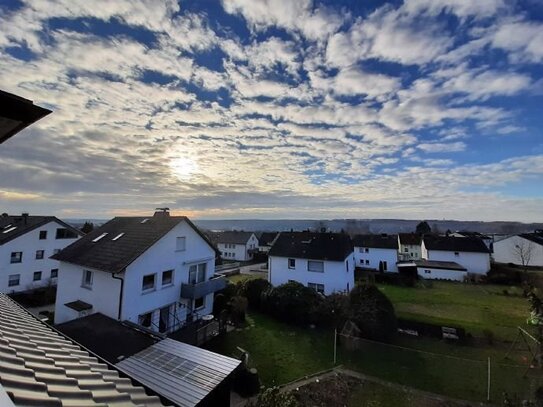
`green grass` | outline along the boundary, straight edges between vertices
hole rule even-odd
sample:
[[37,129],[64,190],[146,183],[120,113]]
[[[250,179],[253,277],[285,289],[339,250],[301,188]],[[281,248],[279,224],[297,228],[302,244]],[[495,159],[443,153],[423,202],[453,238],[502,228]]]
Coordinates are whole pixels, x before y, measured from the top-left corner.
[[[482,331],[488,329],[494,332],[496,338],[504,340],[513,340],[517,333],[517,326],[526,327],[526,318],[528,314],[528,302],[518,294],[522,293],[520,287],[511,287],[488,285],[472,285],[448,282],[433,282],[431,288],[416,288],[387,285],[379,285],[380,290],[393,302],[398,317],[424,322],[445,325],[461,326],[475,336],[482,336]],[[511,294],[517,294],[507,296],[502,294],[505,288]]]
[[400,407],[408,407],[415,406],[419,407],[434,406],[438,404],[427,398],[411,392],[372,382],[365,382],[355,388],[351,395],[348,403],[348,407],[385,407],[389,406]]
[[239,274],[232,275],[227,277],[228,280],[233,283],[236,284],[237,282],[251,280],[253,279],[264,278],[265,276],[264,272],[263,275],[259,275]]

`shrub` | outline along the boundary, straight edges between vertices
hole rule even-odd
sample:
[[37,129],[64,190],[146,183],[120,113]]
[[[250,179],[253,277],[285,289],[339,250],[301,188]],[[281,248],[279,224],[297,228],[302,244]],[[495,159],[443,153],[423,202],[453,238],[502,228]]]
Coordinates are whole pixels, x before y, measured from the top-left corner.
[[374,285],[357,285],[351,292],[349,296],[350,309],[349,314],[350,319],[359,327],[364,337],[371,339],[382,341],[389,341],[394,337],[397,331],[397,321],[393,306],[389,299]]
[[219,316],[223,310],[227,309],[228,305],[228,301],[224,293],[217,293],[214,298],[213,309],[213,313],[215,316]]
[[495,337],[494,332],[489,329],[485,329],[482,331],[483,335],[487,341],[488,344],[491,345],[495,342],[494,341]]
[[234,321],[238,323],[241,323],[245,321],[247,308],[248,304],[247,298],[240,296],[234,296],[230,301],[231,314]]
[[322,300],[322,296],[313,290],[297,282],[291,282],[269,289],[263,296],[263,309],[267,312],[281,320],[289,322],[304,323],[313,323],[316,319],[316,312],[319,305]]
[[319,322],[332,327],[338,327],[342,325],[348,317],[349,309],[349,297],[344,294],[331,294],[323,299],[319,304],[316,311]]
[[261,307],[262,295],[265,292],[270,289],[271,285],[268,281],[264,279],[259,278],[245,281],[243,288],[243,294],[247,299],[250,307],[258,309]]

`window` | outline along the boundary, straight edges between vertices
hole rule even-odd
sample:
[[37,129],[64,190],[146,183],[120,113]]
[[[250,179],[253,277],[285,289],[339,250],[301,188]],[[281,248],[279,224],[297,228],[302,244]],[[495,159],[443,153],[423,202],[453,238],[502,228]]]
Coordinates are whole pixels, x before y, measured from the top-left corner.
[[312,283],[308,283],[308,288],[310,288],[316,291],[316,292],[324,294],[324,285],[322,284]]
[[382,262],[383,266],[383,271],[387,271],[387,261],[384,261]]
[[359,252],[362,253],[364,252],[364,248],[359,248]]
[[288,268],[291,269],[295,269],[295,259],[289,258],[288,261]]
[[143,277],[142,284],[142,291],[154,290],[153,289],[155,288],[155,278],[156,274],[149,274],[151,275],[146,275]]
[[176,240],[176,251],[185,251],[186,249],[186,237],[177,237]]
[[189,284],[195,284],[200,283],[205,281],[206,275],[206,268],[207,264],[205,263],[191,265],[189,269]]
[[149,328],[151,327],[152,317],[152,312],[148,312],[150,313],[147,313],[139,315],[138,320],[139,325],[143,326],[144,327]]
[[8,285],[9,287],[18,286],[20,282],[20,274],[16,274],[14,275],[9,275]]
[[112,239],[112,241],[116,241],[122,237],[122,235],[123,237],[125,233],[123,232],[121,233],[120,233]]
[[164,286],[173,284],[173,270],[169,270],[162,272],[162,286]]
[[408,253],[409,251],[409,250],[406,246],[404,249],[404,252]]
[[107,233],[102,233],[102,234],[92,240],[92,242],[97,242],[109,234]]
[[369,265],[370,261],[369,263],[369,260],[365,260],[365,264],[368,265]]
[[70,239],[78,237],[76,236],[78,235],[74,232],[68,229],[64,228],[57,228],[56,233],[56,239]]
[[39,240],[46,240],[47,238],[47,231],[40,231],[39,234]]
[[10,263],[21,263],[22,261],[23,252],[12,252],[11,254],[11,258]]
[[37,250],[36,252],[35,259],[43,259],[44,257],[44,250]]
[[307,266],[308,271],[317,272],[324,272],[324,263],[321,261],[308,261]]
[[199,297],[201,298],[196,298],[194,301],[194,309],[200,309],[205,307],[205,297]]
[[50,276],[50,278],[57,278],[58,276],[58,269],[51,269]]
[[84,270],[83,272],[82,287],[90,289],[92,288],[93,280],[93,272],[88,270]]
[[33,273],[33,281],[40,281],[42,277],[42,272],[40,271],[38,271]]
[[425,274],[431,274],[431,270],[425,270],[427,269],[424,270]]
[[346,272],[349,272],[349,264],[347,260],[345,264],[346,266]]
[[455,252],[454,254],[457,258],[459,256],[459,252]]
[[365,253],[368,253],[369,252],[369,248],[365,248]]

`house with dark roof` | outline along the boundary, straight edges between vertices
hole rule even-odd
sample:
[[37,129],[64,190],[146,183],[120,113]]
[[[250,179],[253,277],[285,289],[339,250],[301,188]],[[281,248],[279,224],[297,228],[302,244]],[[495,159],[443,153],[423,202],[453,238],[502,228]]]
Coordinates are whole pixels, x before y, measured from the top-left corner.
[[447,280],[454,281],[464,281],[468,276],[467,269],[456,262],[419,259],[421,260],[399,262],[397,265],[400,273],[416,275],[420,278],[425,279]]
[[56,284],[59,265],[59,261],[49,258],[78,239],[84,234],[54,216],[35,216],[24,213],[20,215],[12,215],[4,214],[0,216],[0,292],[9,293],[28,291],[44,286]]
[[209,234],[210,238],[216,245],[221,254],[221,258],[226,260],[241,261],[249,261],[253,259],[254,253],[258,250],[259,242],[257,237],[253,232],[235,231],[223,231],[221,232],[210,232]]
[[449,234],[449,236],[458,237],[465,237],[478,238],[482,240],[492,253],[492,251],[494,238],[491,236],[477,232],[463,230],[461,231],[457,231]]
[[167,210],[162,210],[149,217],[116,217],[58,253],[54,258],[60,261],[57,294],[55,309],[55,323],[63,323],[90,314],[98,312],[120,321],[128,321],[157,332],[172,332],[184,326],[186,322],[193,321],[211,313],[213,308],[213,293],[225,287],[225,277],[215,275],[216,248],[186,216],[171,216]]
[[446,262],[454,262],[466,269],[467,273],[479,275],[485,275],[490,269],[490,252],[488,248],[481,239],[473,237],[459,237],[447,236],[425,235],[422,240],[421,250],[422,258],[426,260]]
[[364,235],[357,235],[353,237],[354,252],[356,267],[365,269],[389,272],[398,272],[396,265],[398,258],[398,238],[396,235],[378,234],[366,234]]
[[401,261],[409,261],[418,260],[422,258],[421,247],[421,235],[414,233],[399,233],[398,236],[398,259]]
[[264,253],[268,253],[271,248],[278,237],[279,236],[279,232],[263,232],[258,239],[259,243],[259,247],[258,248],[260,252]]
[[350,237],[346,234],[334,233],[294,232],[281,232],[268,254],[268,274],[269,282],[275,286],[292,281],[296,281],[326,295],[336,292],[349,292],[354,286],[354,276],[355,260],[353,250],[353,244]]
[[511,263],[519,265],[534,266],[543,267],[543,231],[539,230],[532,233],[524,233],[507,237],[501,240],[494,242],[493,247],[493,261],[500,263]]

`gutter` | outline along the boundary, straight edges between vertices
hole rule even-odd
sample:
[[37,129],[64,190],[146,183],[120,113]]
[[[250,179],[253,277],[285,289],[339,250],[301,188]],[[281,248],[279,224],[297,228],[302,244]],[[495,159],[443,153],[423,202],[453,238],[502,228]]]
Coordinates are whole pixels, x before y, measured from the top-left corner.
[[[121,320],[122,310],[122,306],[124,290],[124,279],[120,277],[116,277],[114,272],[112,275],[112,278],[120,281],[120,291],[118,309],[118,318],[119,322]],[[120,272],[124,272],[124,270]]]

